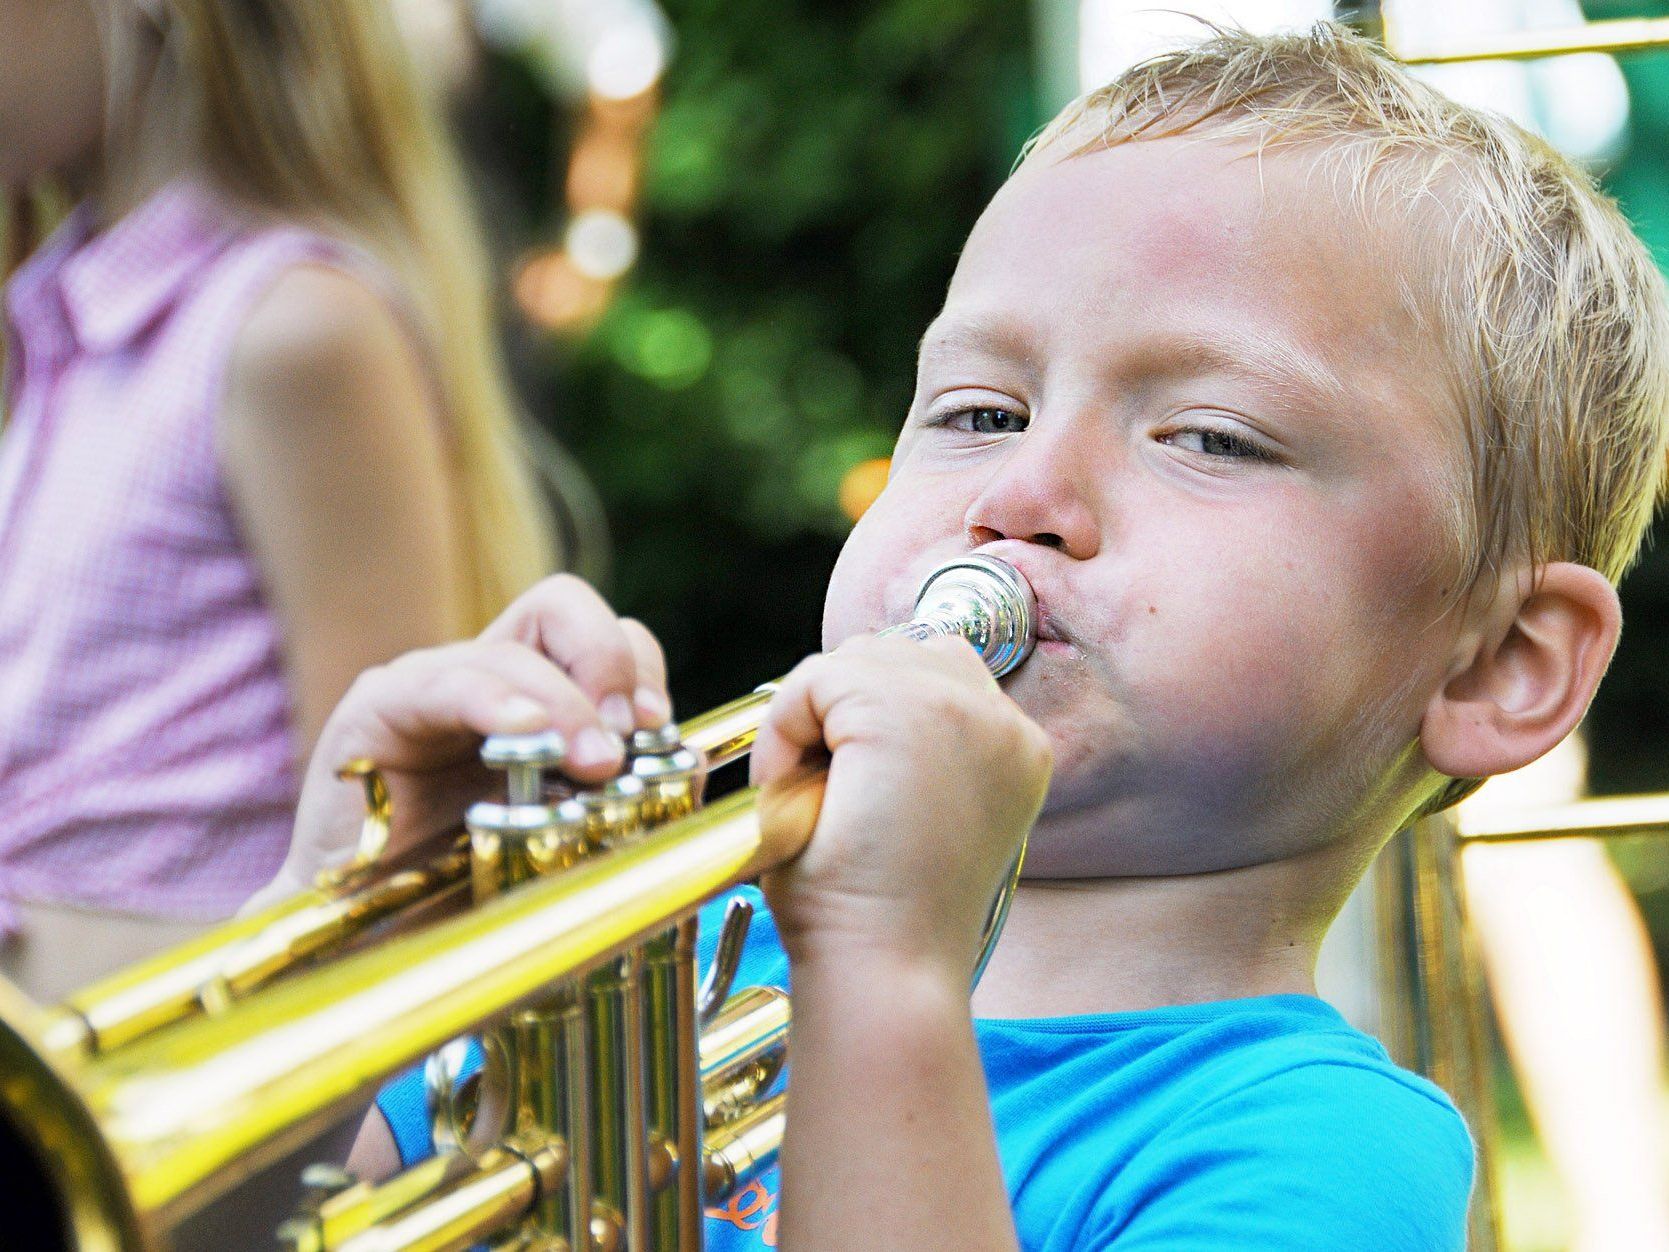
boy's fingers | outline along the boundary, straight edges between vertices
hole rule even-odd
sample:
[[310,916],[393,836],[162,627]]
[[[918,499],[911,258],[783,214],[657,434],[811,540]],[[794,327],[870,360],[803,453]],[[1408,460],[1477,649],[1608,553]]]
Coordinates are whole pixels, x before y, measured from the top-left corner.
[[633,704],[639,728],[658,729],[672,720],[672,706],[667,688],[666,665],[663,651],[658,641],[643,623],[633,618],[620,618],[619,623],[626,636],[636,662],[636,688],[633,694]]
[[838,652],[807,657],[784,679],[770,705],[760,738],[770,737],[763,747],[757,740],[753,749],[753,780],[760,784],[835,749],[844,740],[863,735],[888,708],[909,710],[913,691],[921,687],[921,677],[868,648],[850,649],[843,647]]
[[458,661],[420,680],[412,668],[382,667],[364,672],[350,689],[337,713],[341,725],[330,738],[334,766],[362,756],[382,767],[399,770],[427,770],[468,758],[485,734],[532,732],[550,719],[544,705],[496,675]]
[[556,665],[518,643],[476,643],[449,646],[414,654],[362,676],[344,703],[348,721],[342,757],[365,756],[393,769],[423,769],[456,762],[477,752],[481,736],[557,730],[568,748],[562,769],[585,782],[609,777],[620,765],[623,747],[620,738],[602,725],[591,699]]
[[860,635],[845,640],[836,651],[840,654],[863,658],[880,665],[897,665],[911,673],[938,673],[964,681],[976,681],[982,686],[994,685],[995,681],[974,647],[961,636],[932,636],[924,640]]
[[920,641],[857,636],[841,644],[834,652],[807,658],[781,682],[753,750],[752,779],[758,786],[784,775],[844,740],[876,733],[876,720],[919,719],[934,709],[967,710],[970,689],[995,695],[998,686],[973,648],[959,637]]
[[516,641],[540,652],[561,666],[599,709],[604,724],[617,734],[629,735],[638,722],[632,705],[638,684],[638,660],[630,638],[611,608],[593,588],[573,575],[560,574],[544,580],[522,595],[481,634],[482,641]]
[[[539,704],[541,715],[531,731],[555,730],[563,736],[566,750],[561,769],[579,781],[594,782],[612,776],[623,762],[624,739],[605,721],[589,695],[565,672],[545,656],[517,642],[476,642],[472,660],[475,665],[495,674],[514,688],[519,698],[524,696]],[[498,729],[489,733],[527,733],[516,729]]]
[[813,698],[813,686],[827,669],[829,659],[821,654],[803,660],[778,686],[750,753],[750,782],[763,787],[798,770],[808,757],[824,749],[823,718]]

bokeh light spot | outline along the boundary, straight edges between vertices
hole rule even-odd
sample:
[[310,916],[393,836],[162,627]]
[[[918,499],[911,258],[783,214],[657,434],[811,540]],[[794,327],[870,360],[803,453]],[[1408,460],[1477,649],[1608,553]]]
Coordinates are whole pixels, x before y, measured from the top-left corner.
[[885,487],[891,458],[879,457],[867,459],[851,467],[840,482],[838,501],[842,513],[855,524]]
[[682,308],[647,311],[635,318],[617,346],[617,355],[625,367],[666,390],[680,390],[691,386],[705,374],[712,361],[713,345],[710,333],[698,318]]

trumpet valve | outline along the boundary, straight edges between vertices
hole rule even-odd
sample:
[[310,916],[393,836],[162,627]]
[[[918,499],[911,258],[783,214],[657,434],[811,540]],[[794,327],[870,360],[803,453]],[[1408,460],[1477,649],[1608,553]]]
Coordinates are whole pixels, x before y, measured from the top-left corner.
[[645,825],[645,783],[630,773],[619,775],[599,787],[578,792],[574,798],[585,813],[585,839],[587,848],[606,849],[616,846],[642,831]]
[[652,826],[684,816],[693,811],[699,801],[703,775],[702,762],[697,754],[682,743],[676,724],[669,724],[657,730],[640,730],[634,733],[628,746],[629,771],[644,784],[643,819],[645,825]]
[[490,736],[483,743],[480,756],[484,764],[506,774],[509,804],[517,806],[544,804],[545,772],[559,768],[565,757],[566,745],[561,735],[554,730],[531,734]]
[[526,879],[562,868],[576,860],[583,844],[589,813],[569,800],[553,801],[548,791],[546,773],[560,767],[566,750],[561,736],[553,731],[536,734],[490,736],[480,750],[483,763],[506,774],[507,803],[478,802],[465,813],[470,838],[472,878],[475,898],[481,902]]

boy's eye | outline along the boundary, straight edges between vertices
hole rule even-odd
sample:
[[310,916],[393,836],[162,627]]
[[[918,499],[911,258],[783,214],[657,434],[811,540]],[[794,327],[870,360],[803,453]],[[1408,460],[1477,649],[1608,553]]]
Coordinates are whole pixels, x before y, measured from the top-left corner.
[[1202,453],[1208,456],[1265,460],[1274,460],[1272,454],[1265,448],[1252,440],[1231,431],[1218,428],[1193,428],[1174,432],[1164,437],[1164,441],[1189,451]]
[[975,433],[990,434],[1022,433],[1029,425],[1029,417],[996,407],[975,407],[962,410],[950,415],[953,424],[966,423],[966,428]]

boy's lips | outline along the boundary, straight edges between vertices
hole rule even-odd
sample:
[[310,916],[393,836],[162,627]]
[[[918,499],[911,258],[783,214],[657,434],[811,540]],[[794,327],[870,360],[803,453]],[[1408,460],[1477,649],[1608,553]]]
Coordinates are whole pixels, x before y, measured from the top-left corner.
[[1040,600],[1037,605],[1037,614],[1035,639],[1040,644],[1048,642],[1071,643],[1070,635],[1063,629],[1054,613]]
[[1056,606],[1053,583],[1047,562],[1027,545],[1005,540],[974,550],[1006,561],[1020,573],[1031,589],[1035,604],[1035,639],[1038,646],[1049,643],[1075,645],[1076,641]]

